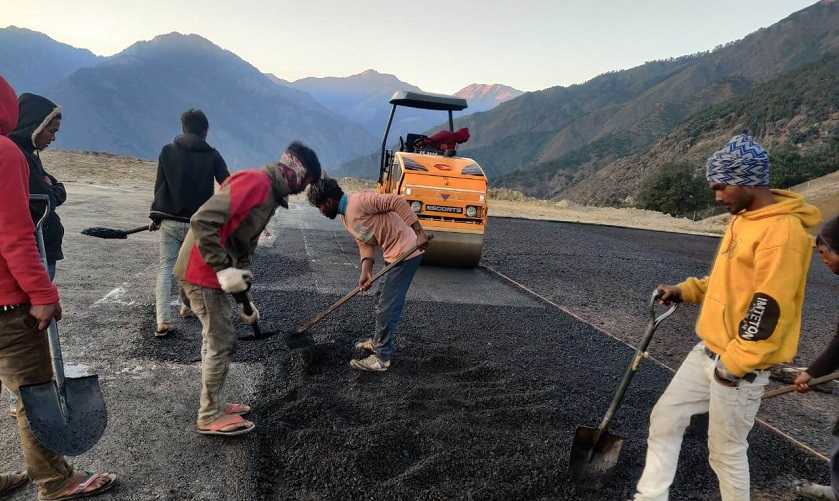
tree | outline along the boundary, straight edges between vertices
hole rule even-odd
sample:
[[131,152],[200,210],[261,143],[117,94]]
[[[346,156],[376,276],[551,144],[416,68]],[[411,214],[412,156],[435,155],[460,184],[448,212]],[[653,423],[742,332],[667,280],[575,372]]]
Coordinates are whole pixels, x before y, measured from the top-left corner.
[[696,212],[710,207],[713,202],[713,195],[704,178],[695,174],[695,170],[691,165],[684,163],[670,163],[664,165],[657,173],[649,177],[644,183],[638,196],[638,207],[645,209],[654,210],[676,216],[693,216]]

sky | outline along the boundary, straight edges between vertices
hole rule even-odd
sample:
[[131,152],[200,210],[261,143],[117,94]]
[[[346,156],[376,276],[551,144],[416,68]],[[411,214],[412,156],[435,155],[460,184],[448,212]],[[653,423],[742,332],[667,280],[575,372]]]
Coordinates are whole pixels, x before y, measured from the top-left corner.
[[777,22],[792,13],[813,4],[816,0],[496,0],[433,0],[404,2],[372,0],[282,0],[239,2],[212,0],[193,2],[165,0],[126,1],[112,0],[32,1],[0,0],[0,26],[15,25],[46,33],[54,39],[104,55],[112,55],[139,41],[169,32],[196,33],[233,52],[260,69],[290,80],[311,76],[345,76],[371,69],[390,73],[429,92],[453,93],[471,83],[501,83],[527,91],[579,83],[605,72],[633,67],[645,62],[709,50]]

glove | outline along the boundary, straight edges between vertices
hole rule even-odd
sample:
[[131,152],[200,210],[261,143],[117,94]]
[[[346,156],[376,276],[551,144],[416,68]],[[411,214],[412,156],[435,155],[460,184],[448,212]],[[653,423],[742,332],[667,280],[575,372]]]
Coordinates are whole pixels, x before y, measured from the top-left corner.
[[254,303],[250,301],[250,306],[252,310],[252,314],[248,315],[245,313],[244,308],[240,309],[239,317],[244,324],[251,325],[255,325],[259,321],[260,317],[259,311]]
[[246,270],[230,267],[216,273],[220,286],[225,292],[232,293],[243,292],[248,290],[253,274],[248,270]]

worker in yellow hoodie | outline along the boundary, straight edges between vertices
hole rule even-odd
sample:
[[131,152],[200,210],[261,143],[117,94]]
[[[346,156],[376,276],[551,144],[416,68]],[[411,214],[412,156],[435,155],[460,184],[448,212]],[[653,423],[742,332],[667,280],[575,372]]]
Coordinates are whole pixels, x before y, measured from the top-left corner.
[[677,285],[658,286],[661,301],[666,304],[683,301],[702,305],[695,331],[701,340],[688,355],[652,411],[645,467],[638,484],[634,500],[666,500],[675,475],[684,432],[692,415],[709,412],[708,444],[710,464],[717,476],[723,501],[741,501],[750,499],[750,486],[747,437],[753,425],[769,375],[768,369],[777,364],[792,361],[797,351],[806,279],[812,256],[813,241],[806,229],[820,224],[820,212],[795,193],[768,188],[769,159],[765,150],[750,136],[744,133],[735,137],[707,160],[706,176],[718,205],[725,206],[732,216],[722,240],[710,274],[703,278],[690,278]]

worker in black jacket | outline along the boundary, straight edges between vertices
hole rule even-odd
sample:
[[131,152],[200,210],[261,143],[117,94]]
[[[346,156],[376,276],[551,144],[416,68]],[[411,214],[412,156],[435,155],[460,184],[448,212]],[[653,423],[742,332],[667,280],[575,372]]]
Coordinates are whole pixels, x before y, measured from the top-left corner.
[[[827,349],[803,372],[798,375],[794,382],[798,387],[798,391],[806,393],[810,389],[808,384],[812,378],[824,376],[839,369],[839,325],[837,325],[837,332]],[[806,483],[799,487],[799,494],[814,499],[834,500],[839,499],[839,419],[832,428],[834,436],[830,462],[831,470],[831,486]],[[839,275],[839,215],[825,224],[817,239],[817,248],[823,262],[833,273]]]
[[[45,171],[38,153],[46,148],[54,141],[61,124],[62,114],[61,108],[47,98],[29,93],[23,93],[18,98],[19,115],[17,128],[8,136],[24,154],[30,169],[29,182],[30,194],[45,194],[50,196],[52,210],[45,221],[44,232],[44,240],[50,279],[55,280],[56,262],[63,259],[62,244],[64,229],[60,219],[55,209],[66,201],[66,191],[62,183]],[[41,205],[31,207],[34,219],[40,218]]]
[[[227,166],[221,155],[206,142],[209,125],[206,115],[201,110],[191,109],[182,114],[181,119],[183,134],[175,138],[173,142],[163,147],[159,157],[154,198],[150,212],[151,230],[160,230],[160,264],[156,285],[156,324],[155,337],[167,336],[171,328],[171,310],[169,305],[173,278],[173,270],[180,248],[189,229],[190,218],[214,193],[214,182],[222,183],[229,175]],[[192,316],[181,295],[180,313],[182,317]]]

